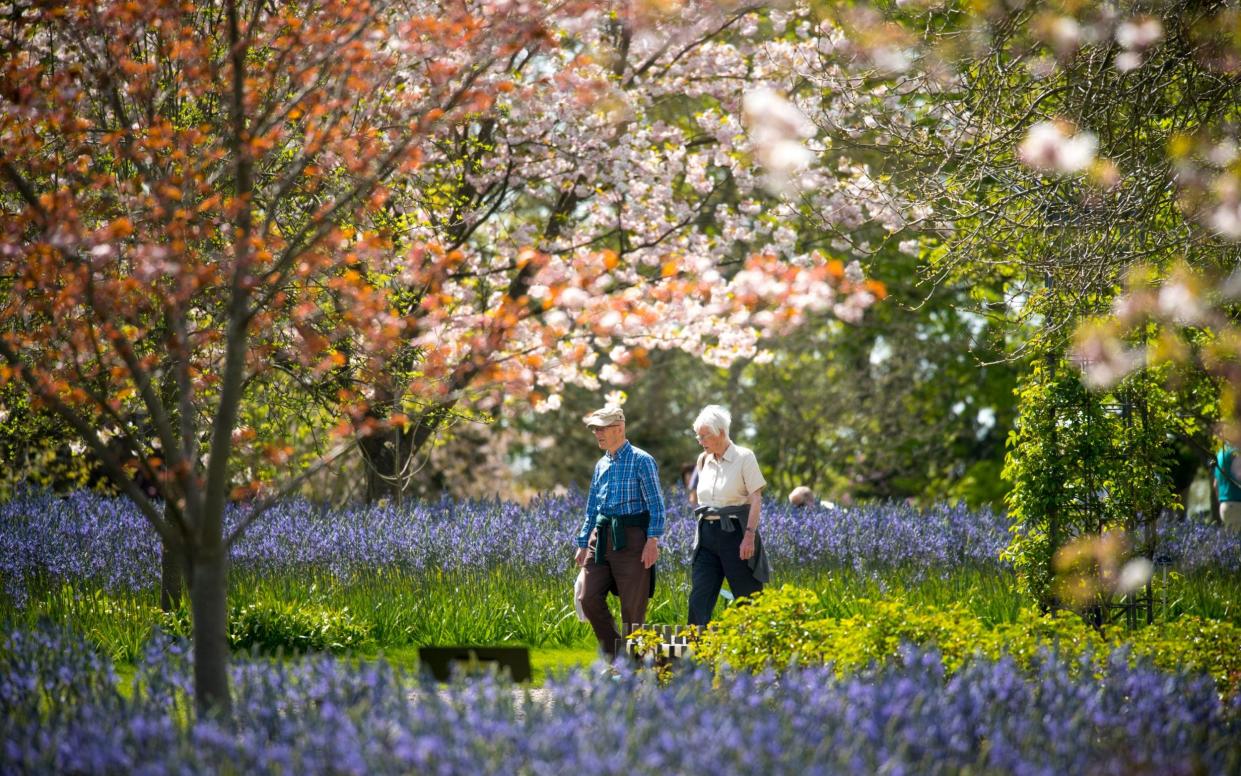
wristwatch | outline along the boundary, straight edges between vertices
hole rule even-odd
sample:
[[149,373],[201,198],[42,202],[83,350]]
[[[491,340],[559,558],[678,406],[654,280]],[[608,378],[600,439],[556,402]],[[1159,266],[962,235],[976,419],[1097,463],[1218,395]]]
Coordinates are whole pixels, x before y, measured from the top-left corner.
[[752,533],[756,532],[757,529],[753,527],[747,527],[745,530],[746,533]]

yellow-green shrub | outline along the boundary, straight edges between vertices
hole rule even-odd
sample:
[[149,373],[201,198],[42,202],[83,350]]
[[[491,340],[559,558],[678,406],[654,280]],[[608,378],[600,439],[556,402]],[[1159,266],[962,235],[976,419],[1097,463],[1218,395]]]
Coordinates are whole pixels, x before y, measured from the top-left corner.
[[1007,655],[1026,668],[1041,651],[1053,649],[1066,656],[1090,655],[1099,661],[1117,647],[1129,644],[1132,658],[1144,658],[1163,669],[1185,668],[1210,673],[1225,694],[1241,688],[1241,629],[1229,623],[1187,617],[1130,632],[1116,627],[1099,633],[1069,611],[1044,616],[1033,609],[1022,610],[1015,622],[990,627],[963,606],[912,607],[900,599],[858,601],[858,613],[842,619],[826,616],[815,592],[786,585],[768,590],[726,610],[713,627],[700,634],[694,653],[697,659],[718,668],[724,665],[743,670],[779,669],[791,663],[831,663],[839,673],[846,674],[896,656],[902,642],[938,649],[949,674],[978,654],[993,659]]
[[1130,643],[1134,656],[1148,659],[1161,668],[1172,669],[1181,667],[1210,674],[1220,688],[1228,695],[1241,691],[1241,628],[1230,622],[1185,616],[1171,622],[1159,623],[1128,633],[1120,631],[1115,640]]

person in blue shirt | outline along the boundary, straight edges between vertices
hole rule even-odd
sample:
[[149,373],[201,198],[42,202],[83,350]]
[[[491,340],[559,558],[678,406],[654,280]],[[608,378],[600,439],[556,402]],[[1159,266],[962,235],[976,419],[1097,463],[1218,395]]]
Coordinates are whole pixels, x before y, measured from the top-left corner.
[[576,564],[585,569],[585,580],[579,601],[605,655],[615,659],[621,635],[606,602],[609,591],[615,591],[620,599],[622,619],[626,623],[643,623],[652,587],[653,568],[659,556],[659,539],[665,531],[665,507],[658,477],[658,469],[653,457],[629,443],[626,438],[624,413],[620,407],[608,406],[587,415],[584,420],[605,453],[596,464],[591,481],[584,521],[576,538]]
[[1226,443],[1217,454],[1214,476],[1216,481],[1221,519],[1226,528],[1233,532],[1241,532],[1241,461],[1232,445]]

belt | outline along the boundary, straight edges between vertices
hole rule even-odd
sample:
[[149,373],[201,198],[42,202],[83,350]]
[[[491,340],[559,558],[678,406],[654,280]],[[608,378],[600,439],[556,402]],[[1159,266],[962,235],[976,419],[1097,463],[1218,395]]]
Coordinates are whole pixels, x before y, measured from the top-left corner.
[[733,532],[741,517],[748,516],[750,508],[748,504],[743,505],[720,507],[700,506],[695,509],[695,514],[702,520],[711,522],[720,521],[720,529],[727,533]]
[[613,549],[618,551],[623,549],[628,545],[623,527],[631,527],[648,528],[650,516],[648,512],[624,515],[598,515],[595,524],[597,531],[596,543],[594,555],[594,563],[601,563],[605,557],[608,534],[611,534]]
[[[694,510],[700,521],[719,521],[719,530],[725,533],[732,533],[740,527],[745,528],[748,522],[749,505],[715,507],[701,506]],[[753,556],[745,562],[753,572],[755,580],[765,584],[771,579],[771,568],[762,539],[755,530],[756,549]],[[694,554],[695,559],[698,548],[696,540]]]

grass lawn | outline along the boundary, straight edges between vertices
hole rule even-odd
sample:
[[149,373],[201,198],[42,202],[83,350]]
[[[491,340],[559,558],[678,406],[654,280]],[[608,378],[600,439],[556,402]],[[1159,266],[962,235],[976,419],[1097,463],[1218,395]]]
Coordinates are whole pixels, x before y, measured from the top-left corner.
[[[588,668],[598,657],[598,650],[592,646],[577,646],[573,647],[530,647],[532,675],[531,687],[541,687],[550,677],[563,674],[575,668]],[[372,661],[382,658],[399,671],[413,674],[418,671],[418,646],[404,646],[378,650],[370,650],[356,654],[351,659],[356,662]],[[130,698],[133,692],[133,683],[136,673],[136,665],[126,662],[117,662],[114,667],[117,678],[117,689],[123,697]],[[294,656],[283,658],[292,661],[300,658]]]
[[[598,650],[593,646],[579,646],[567,647],[557,646],[555,647],[530,647],[530,655],[532,674],[531,686],[542,686],[548,678],[568,671],[576,667],[588,667],[598,658]],[[361,661],[383,658],[391,665],[403,671],[415,674],[418,670],[418,646],[404,646],[360,653],[355,657]]]
[[[587,668],[597,659],[598,653],[595,647],[574,647],[530,648],[532,677],[529,687],[541,687],[551,677],[560,675],[578,667]],[[413,645],[382,650],[375,650],[357,654],[347,659],[353,662],[363,662],[382,658],[399,671],[414,675],[418,670],[418,648]],[[137,668],[132,662],[119,662],[114,665],[119,695],[127,699],[132,699]],[[280,659],[292,661],[301,659],[295,655]]]
[[547,679],[576,667],[589,667],[599,656],[599,650],[594,645],[587,647],[569,647],[535,648],[531,650],[532,674],[532,685],[541,686]]

